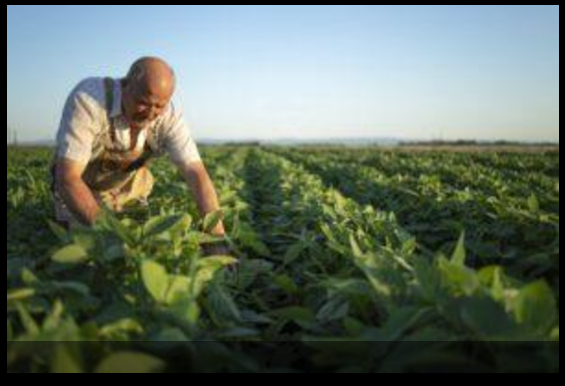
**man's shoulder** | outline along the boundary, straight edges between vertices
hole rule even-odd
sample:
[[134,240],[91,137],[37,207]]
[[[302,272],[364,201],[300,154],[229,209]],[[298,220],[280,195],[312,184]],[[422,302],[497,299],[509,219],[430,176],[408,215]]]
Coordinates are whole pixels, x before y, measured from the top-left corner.
[[98,77],[90,77],[84,79],[77,84],[73,90],[71,94],[74,98],[79,98],[84,99],[88,101],[96,102],[102,107],[105,100],[105,95],[104,78]]
[[94,77],[86,78],[78,83],[71,92],[68,100],[63,112],[60,129],[60,133],[68,133],[73,127],[77,129],[82,126],[87,127],[94,132],[100,131],[104,128],[107,116],[106,111],[106,99],[104,82],[104,78]]

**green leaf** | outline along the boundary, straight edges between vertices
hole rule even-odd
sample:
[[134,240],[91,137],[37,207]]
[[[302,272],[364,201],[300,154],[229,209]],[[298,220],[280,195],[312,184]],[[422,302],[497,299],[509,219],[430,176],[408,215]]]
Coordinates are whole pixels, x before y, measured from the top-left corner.
[[456,264],[457,266],[464,267],[466,262],[467,256],[465,245],[465,232],[462,232],[459,239],[451,259],[452,263]]
[[516,331],[515,326],[502,305],[489,298],[475,297],[466,299],[461,302],[460,314],[462,319],[466,326],[472,330],[479,338],[486,340],[502,340],[511,339]]
[[181,228],[187,230],[189,229],[192,221],[191,217],[188,215],[176,215],[172,216],[161,216],[155,217],[151,219],[144,225],[143,232],[145,238],[153,238],[164,234],[171,231]]
[[175,303],[191,297],[191,291],[193,282],[190,278],[183,276],[169,276],[168,287],[163,301],[167,304],[171,305]]
[[101,327],[99,331],[100,335],[109,340],[116,340],[115,337],[125,334],[141,334],[144,330],[139,321],[130,318],[126,318],[111,323]]
[[460,260],[456,263],[449,261],[443,257],[438,258],[438,266],[442,276],[442,285],[449,288],[452,296],[458,296],[465,295],[469,296],[474,294],[480,287],[480,281],[477,272],[462,265],[460,265]]
[[260,256],[269,256],[271,255],[271,251],[269,249],[266,244],[257,237],[254,238],[249,240],[247,244],[245,244],[249,247],[256,253]]
[[528,203],[528,208],[531,212],[538,213],[540,210],[540,206],[539,201],[536,195],[534,194],[533,194],[528,198],[527,205]]
[[307,248],[307,244],[303,242],[298,242],[288,248],[283,259],[283,261],[285,265],[289,265],[295,262]]
[[270,313],[272,316],[280,318],[287,321],[292,321],[304,327],[312,325],[316,321],[316,317],[314,313],[311,309],[303,307],[289,307],[273,311]]
[[119,352],[111,355],[100,363],[95,372],[101,374],[146,374],[163,372],[167,365],[162,360],[147,354],[132,352]]
[[50,313],[47,317],[43,322],[43,330],[55,330],[59,328],[62,322],[65,311],[65,308],[61,301],[56,301]]
[[30,288],[21,288],[23,289],[18,289],[8,290],[7,295],[7,302],[9,306],[11,303],[18,302],[26,300],[35,296],[36,292],[34,289]]
[[206,257],[199,260],[198,265],[199,269],[212,269],[210,268],[219,269],[229,266],[234,265],[238,263],[237,259],[231,256],[209,256],[211,257]]
[[164,343],[171,342],[186,342],[189,340],[184,333],[180,329],[174,328],[166,328],[161,331],[159,331],[156,335],[151,338],[151,341],[156,342],[160,342]]
[[64,264],[75,265],[84,263],[88,261],[89,257],[86,251],[83,247],[79,245],[74,244],[65,247],[56,252],[52,257],[52,260],[57,263]]
[[198,296],[204,288],[206,284],[213,280],[216,274],[223,268],[237,264],[237,259],[230,256],[213,256],[201,259],[198,263],[198,268],[196,278],[194,284],[194,295]]
[[54,235],[63,243],[65,243],[69,242],[69,234],[67,230],[58,224],[50,220],[49,219],[48,224],[49,226]]
[[83,373],[81,362],[77,350],[73,350],[68,344],[64,344],[60,342],[54,345],[55,349],[54,348],[55,353],[54,353],[51,365],[51,369],[52,373],[57,374],[79,374]]
[[224,216],[224,215],[222,211],[216,211],[206,215],[203,222],[203,231],[206,233],[211,233],[222,220],[223,222]]
[[222,242],[226,239],[223,237],[215,236],[207,233],[201,232],[195,232],[193,231],[188,233],[188,237],[193,239],[194,240],[199,244],[197,245],[210,244]]
[[355,258],[360,259],[365,258],[365,255],[361,249],[357,241],[353,235],[351,235],[350,238],[350,244],[353,255]]
[[271,253],[266,245],[262,242],[252,226],[246,223],[238,223],[238,231],[236,234],[236,239],[242,247],[247,247],[260,256],[270,256]]
[[198,303],[195,299],[190,296],[187,296],[184,298],[176,301],[174,304],[170,305],[169,310],[178,317],[185,321],[187,323],[192,326],[196,326],[200,317],[201,312]]
[[417,240],[415,237],[411,237],[409,238],[403,242],[402,247],[402,253],[406,255],[411,255],[416,251],[417,247]]
[[239,324],[242,320],[241,313],[237,305],[224,286],[216,283],[209,289],[206,299],[206,303],[212,318],[218,326],[225,326],[231,323]]
[[554,328],[551,333],[551,340],[557,342],[559,342],[559,327],[555,328]]
[[155,301],[160,302],[165,302],[168,289],[169,289],[169,277],[164,267],[161,265],[151,260],[145,260],[141,266],[141,273],[144,285]]
[[320,309],[317,314],[316,319],[323,323],[328,323],[334,321],[343,319],[348,316],[349,310],[350,308],[349,301],[343,297],[339,296],[332,296]]
[[40,281],[36,274],[29,269],[25,269],[24,268],[21,274],[21,279],[23,283],[27,286],[34,286],[40,284]]
[[25,330],[29,335],[33,336],[39,334],[40,330],[38,325],[31,315],[26,307],[20,303],[16,303],[16,307],[22,324]]
[[545,336],[555,325],[558,316],[557,303],[552,291],[546,282],[542,281],[538,281],[523,288],[519,293],[515,300],[514,310],[517,321],[531,332],[537,334],[541,337]]
[[97,219],[94,228],[96,230],[107,230],[111,232],[116,235],[119,239],[125,243],[130,246],[135,246],[139,241],[131,231],[118,219],[114,213],[107,209],[104,210]]
[[124,245],[120,243],[116,244],[112,244],[108,246],[107,247],[103,252],[103,257],[105,261],[110,262],[123,259],[125,256],[125,252]]
[[291,295],[295,295],[299,293],[300,289],[291,278],[287,275],[276,275],[273,280],[276,285],[283,290],[286,294]]

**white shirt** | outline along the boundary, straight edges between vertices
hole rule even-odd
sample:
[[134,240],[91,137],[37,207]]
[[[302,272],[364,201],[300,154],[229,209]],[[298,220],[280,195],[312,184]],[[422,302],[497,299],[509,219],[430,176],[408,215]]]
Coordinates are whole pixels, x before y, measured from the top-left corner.
[[[118,79],[114,81],[114,100],[112,110],[108,112],[106,106],[106,93],[103,78],[90,78],[83,81],[73,90],[66,103],[57,137],[58,157],[86,164],[92,160],[93,150],[110,126],[109,118],[112,119],[116,132],[116,145],[125,149],[130,149],[130,130],[122,111],[121,96],[122,96],[121,83]],[[146,142],[157,155],[168,154],[173,162],[177,164],[183,164],[201,161],[199,152],[183,114],[174,104],[170,103],[163,114],[140,133],[137,143],[138,148],[143,148]]]

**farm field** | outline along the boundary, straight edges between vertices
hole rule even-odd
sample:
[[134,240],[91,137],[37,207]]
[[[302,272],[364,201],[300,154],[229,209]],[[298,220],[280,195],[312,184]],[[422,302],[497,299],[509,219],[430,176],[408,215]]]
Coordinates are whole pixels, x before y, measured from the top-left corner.
[[[93,229],[78,229],[68,232],[54,224],[48,171],[51,157],[50,149],[7,149],[7,371],[110,372],[121,370],[162,373],[180,368],[206,372],[277,371],[406,372],[426,370],[525,371],[559,372],[559,152],[414,151],[340,148],[240,147],[204,147],[203,156],[221,197],[223,211],[199,220],[185,184],[166,160],[159,161],[151,167],[158,181],[148,207],[133,207],[117,217],[107,212]],[[202,246],[215,240],[206,234],[223,216],[229,233],[230,256],[203,257]]]

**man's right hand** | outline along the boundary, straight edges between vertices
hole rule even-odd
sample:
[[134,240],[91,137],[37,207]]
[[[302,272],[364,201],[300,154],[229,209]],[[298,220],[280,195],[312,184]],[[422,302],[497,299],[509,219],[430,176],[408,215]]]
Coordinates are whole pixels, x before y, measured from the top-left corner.
[[66,205],[79,222],[86,226],[90,226],[94,224],[98,215],[100,214],[101,209],[92,192],[82,178],[87,166],[76,162],[64,159],[59,159],[56,164],[55,176],[56,180],[56,187],[61,195]]

